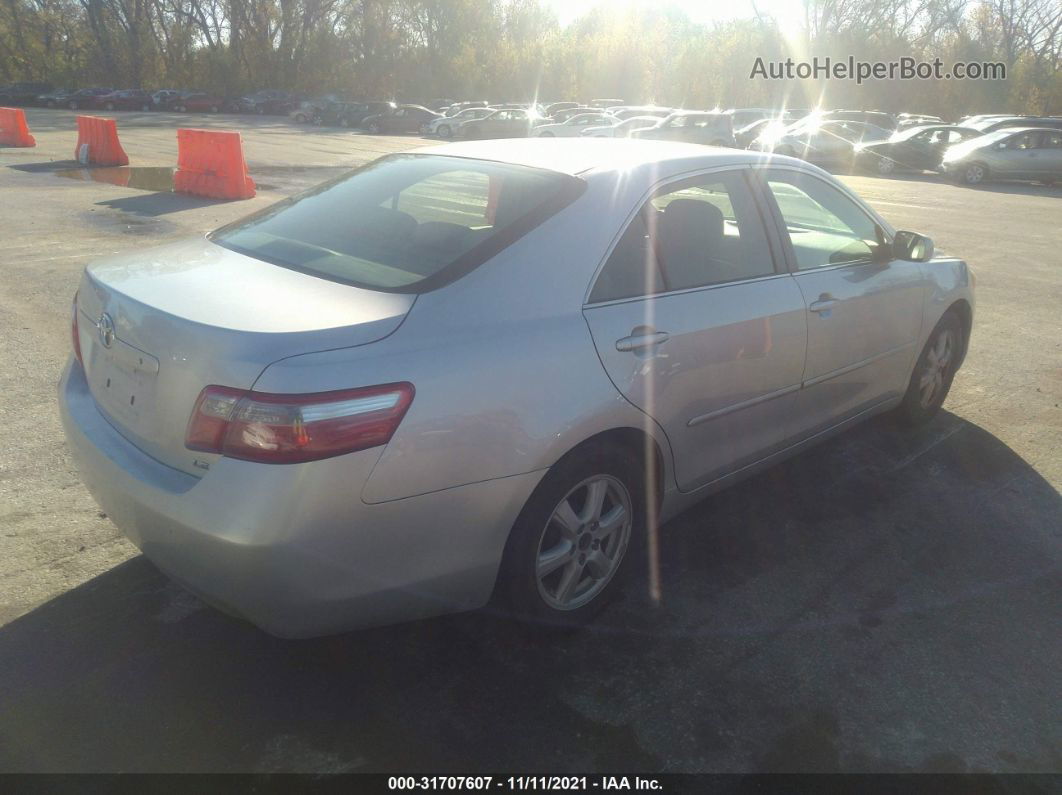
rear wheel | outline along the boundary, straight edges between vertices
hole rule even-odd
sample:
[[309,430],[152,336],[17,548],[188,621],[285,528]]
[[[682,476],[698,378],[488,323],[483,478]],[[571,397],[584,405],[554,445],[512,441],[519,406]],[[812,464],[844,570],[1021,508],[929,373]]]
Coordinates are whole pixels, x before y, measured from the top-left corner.
[[437,131],[440,136],[446,138],[450,138],[453,134],[450,125],[440,125]]
[[380,125],[376,122],[372,122],[367,126],[367,131],[372,134],[379,134],[380,130]]
[[971,185],[976,185],[984,183],[988,178],[988,167],[982,163],[974,162],[965,166],[960,173],[962,181],[966,184]]
[[506,547],[496,593],[519,620],[561,627],[579,627],[590,621],[617,591],[636,549],[644,542],[645,499],[644,476],[636,456],[621,446],[592,445],[576,451],[553,466],[536,489],[516,521]]
[[890,175],[895,172],[896,162],[886,157],[879,157],[877,161],[877,170],[879,174],[886,175]]
[[307,122],[307,118],[305,114],[299,113],[295,115],[294,119],[296,123],[303,124]]
[[931,334],[916,364],[903,400],[897,411],[897,416],[905,425],[916,425],[927,422],[938,412],[948,393],[958,367],[963,347],[963,329],[960,319],[954,311],[948,311],[941,319]]

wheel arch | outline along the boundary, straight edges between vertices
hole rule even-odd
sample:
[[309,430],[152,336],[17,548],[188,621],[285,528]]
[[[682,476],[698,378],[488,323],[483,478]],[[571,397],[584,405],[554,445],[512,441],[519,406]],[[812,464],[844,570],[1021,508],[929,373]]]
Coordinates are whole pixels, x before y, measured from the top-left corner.
[[952,312],[959,317],[961,324],[963,336],[963,342],[960,360],[959,364],[961,365],[965,358],[968,350],[970,337],[972,329],[973,310],[969,302],[964,298],[959,298],[951,303],[944,314]]

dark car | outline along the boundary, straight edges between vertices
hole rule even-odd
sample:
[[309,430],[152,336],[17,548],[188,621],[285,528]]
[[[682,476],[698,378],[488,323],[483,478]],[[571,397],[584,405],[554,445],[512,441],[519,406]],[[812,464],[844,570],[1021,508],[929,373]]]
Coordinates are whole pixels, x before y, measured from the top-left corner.
[[890,174],[899,169],[908,170],[939,170],[946,149],[950,146],[982,135],[977,129],[952,125],[938,124],[906,128],[892,135],[888,140],[858,144],[854,147],[856,167],[865,170],[872,170],[882,174]]
[[168,109],[179,112],[206,112],[217,113],[226,107],[226,99],[217,95],[204,92],[185,92],[168,103]]
[[85,88],[77,91],[67,97],[65,103],[68,108],[72,110],[91,108],[95,107],[95,102],[96,98],[112,93],[114,89],[108,88]]
[[355,102],[339,102],[331,103],[314,118],[314,123],[321,125],[348,127],[359,127],[366,117],[392,112],[397,107],[396,103],[388,101],[357,101]]
[[483,119],[469,121],[458,128],[456,135],[461,138],[470,139],[486,139],[524,137],[528,137],[536,124],[542,121],[541,117],[532,112],[522,108],[499,109]]
[[442,115],[422,106],[414,105],[399,105],[389,112],[367,116],[361,122],[360,126],[373,134],[419,133],[422,126],[429,123]]
[[68,100],[76,91],[72,89],[57,89],[38,95],[35,100],[35,104],[39,106],[51,108],[61,107],[66,105]]
[[109,111],[118,110],[135,110],[148,111],[154,109],[154,101],[151,93],[137,89],[120,90],[95,97],[93,101],[93,107]]
[[634,133],[631,137],[688,142],[716,146],[735,147],[731,116],[726,113],[697,111],[677,111],[662,119],[658,125]]
[[278,90],[262,90],[246,97],[249,103],[249,111],[261,115],[286,115],[299,106],[299,98],[289,92]]
[[37,97],[53,90],[53,85],[43,82],[19,82],[0,88],[0,105],[17,106],[33,104]]
[[750,148],[781,155],[796,157],[821,166],[836,169],[847,169],[853,166],[856,145],[888,140],[892,134],[889,130],[858,121],[823,121],[820,117],[810,116],[789,127],[781,135],[768,131],[761,134]]

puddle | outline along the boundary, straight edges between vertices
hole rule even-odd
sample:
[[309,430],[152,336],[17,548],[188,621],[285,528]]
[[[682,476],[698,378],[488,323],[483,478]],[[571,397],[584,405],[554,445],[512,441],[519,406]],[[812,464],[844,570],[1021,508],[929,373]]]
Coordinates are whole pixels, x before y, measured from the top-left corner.
[[142,190],[160,192],[173,192],[173,175],[175,167],[116,167],[79,168],[59,170],[54,172],[59,177],[84,181],[95,181]]

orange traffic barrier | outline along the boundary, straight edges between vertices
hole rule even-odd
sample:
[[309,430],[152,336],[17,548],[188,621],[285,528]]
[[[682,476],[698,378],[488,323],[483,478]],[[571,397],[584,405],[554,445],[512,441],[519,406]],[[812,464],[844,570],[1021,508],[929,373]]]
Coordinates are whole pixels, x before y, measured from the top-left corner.
[[29,132],[23,109],[0,107],[0,145],[19,147],[35,147],[35,139]]
[[256,196],[256,187],[252,178],[248,176],[242,148],[242,140],[239,132],[178,129],[178,166],[174,176],[174,191],[221,199],[248,199]]
[[118,138],[116,123],[114,119],[89,116],[77,116],[78,136],[75,157],[81,163],[105,166],[128,166],[129,160]]

